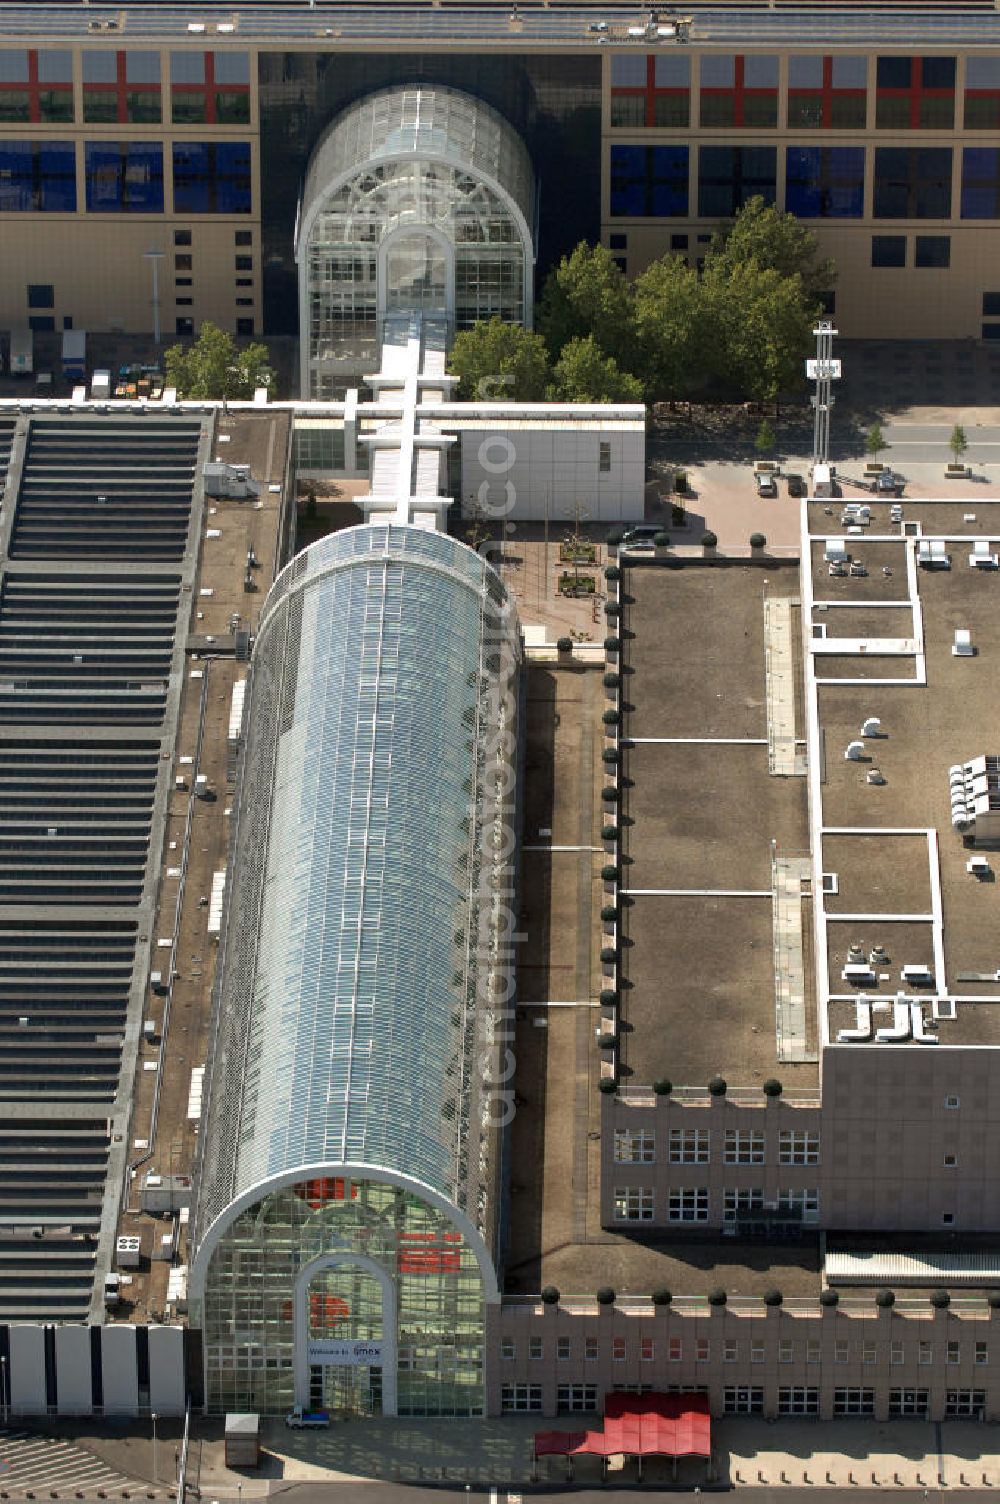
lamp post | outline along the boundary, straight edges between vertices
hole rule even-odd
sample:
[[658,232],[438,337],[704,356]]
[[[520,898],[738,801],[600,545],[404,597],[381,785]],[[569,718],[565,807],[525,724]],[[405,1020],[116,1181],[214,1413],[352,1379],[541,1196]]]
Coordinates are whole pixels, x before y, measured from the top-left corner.
[[153,1480],[154,1486],[158,1481],[157,1435],[156,1428],[158,1416],[156,1412],[151,1412],[153,1450],[152,1465]]
[[0,1408],[2,1408],[2,1422],[5,1427],[8,1421],[7,1376],[7,1361],[6,1356],[0,1356]]
[[159,345],[161,338],[160,303],[159,292],[159,263],[164,257],[164,251],[157,249],[150,249],[143,253],[144,257],[150,261],[152,276],[152,298],[153,332],[154,344]]

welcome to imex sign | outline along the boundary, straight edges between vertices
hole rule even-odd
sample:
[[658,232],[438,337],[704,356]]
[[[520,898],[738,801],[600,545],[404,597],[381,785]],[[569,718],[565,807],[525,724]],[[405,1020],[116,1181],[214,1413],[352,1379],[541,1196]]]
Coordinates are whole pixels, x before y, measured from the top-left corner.
[[340,1365],[349,1366],[380,1365],[383,1361],[383,1343],[379,1341],[321,1339],[308,1341],[308,1361],[310,1365]]

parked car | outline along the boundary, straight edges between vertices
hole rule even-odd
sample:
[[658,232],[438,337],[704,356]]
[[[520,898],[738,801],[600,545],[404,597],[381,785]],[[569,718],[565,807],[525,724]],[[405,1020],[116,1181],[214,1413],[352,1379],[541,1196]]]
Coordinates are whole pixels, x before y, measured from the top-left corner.
[[791,497],[801,497],[805,495],[805,483],[803,477],[796,473],[790,473],[786,476],[788,495]]
[[885,469],[877,477],[875,487],[877,494],[889,494],[902,497],[904,486],[902,478],[896,475],[889,469]]
[[662,529],[661,525],[651,524],[646,524],[633,527],[625,531],[622,536],[622,547],[632,547],[641,543],[648,543],[652,545],[656,536]]
[[757,493],[760,497],[767,498],[777,497],[778,493],[777,479],[772,472],[757,471],[755,475]]

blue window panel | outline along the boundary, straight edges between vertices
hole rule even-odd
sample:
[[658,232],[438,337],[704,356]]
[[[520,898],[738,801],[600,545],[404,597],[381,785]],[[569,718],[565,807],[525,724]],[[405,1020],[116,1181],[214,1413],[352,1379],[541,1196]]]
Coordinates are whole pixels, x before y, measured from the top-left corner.
[[611,150],[611,216],[616,217],[685,217],[688,211],[689,149],[685,146],[668,145],[651,147],[639,146],[614,146]]
[[702,146],[699,155],[699,181],[698,214],[704,218],[731,218],[750,198],[760,195],[768,205],[774,204],[776,197],[776,149],[772,147],[728,147]]
[[951,148],[877,148],[875,154],[873,211],[875,218],[904,219],[950,218],[952,157]]
[[173,149],[174,195],[175,211],[180,214],[244,214],[251,212],[251,156],[249,142],[220,142],[216,143],[176,142]]
[[802,218],[821,218],[861,217],[863,213],[864,191],[864,149],[859,147],[788,147],[786,157],[786,209]]
[[162,213],[164,208],[163,155],[162,144],[153,142],[86,142],[86,157],[87,207],[90,212],[109,212]]
[[1000,149],[991,147],[965,147],[963,151],[961,201],[961,219],[1000,219]]
[[0,212],[76,212],[76,188],[75,146],[70,142],[43,141],[0,141]]

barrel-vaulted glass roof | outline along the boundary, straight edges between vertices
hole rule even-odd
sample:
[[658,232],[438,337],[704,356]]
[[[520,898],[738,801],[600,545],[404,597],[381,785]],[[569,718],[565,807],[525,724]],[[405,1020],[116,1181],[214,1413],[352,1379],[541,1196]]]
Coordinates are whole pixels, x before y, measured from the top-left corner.
[[413,1178],[449,1199],[493,1242],[488,1086],[483,1075],[503,957],[496,944],[498,914],[509,879],[510,844],[501,840],[502,799],[510,800],[515,715],[511,693],[520,651],[516,617],[496,572],[478,555],[448,536],[400,524],[343,530],[312,545],[282,572],[265,606],[250,674],[247,731],[219,975],[196,1231],[199,1241],[217,1216],[254,1186],[300,1166],[359,1164]]

